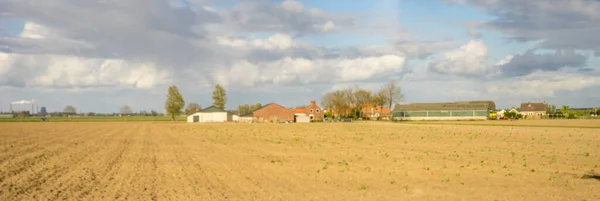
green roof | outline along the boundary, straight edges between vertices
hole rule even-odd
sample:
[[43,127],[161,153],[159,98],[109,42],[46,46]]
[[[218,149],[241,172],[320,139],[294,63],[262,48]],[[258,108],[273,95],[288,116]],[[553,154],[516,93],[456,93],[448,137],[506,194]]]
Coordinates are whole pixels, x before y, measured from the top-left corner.
[[401,105],[402,104],[397,104],[393,111],[395,112],[402,111],[445,111],[468,110],[495,110],[496,104],[492,101],[461,101],[459,102],[455,102],[433,103],[416,103]]
[[200,112],[207,113],[222,112],[228,112],[224,110],[216,107],[215,106],[211,106],[209,107],[208,107],[200,111]]

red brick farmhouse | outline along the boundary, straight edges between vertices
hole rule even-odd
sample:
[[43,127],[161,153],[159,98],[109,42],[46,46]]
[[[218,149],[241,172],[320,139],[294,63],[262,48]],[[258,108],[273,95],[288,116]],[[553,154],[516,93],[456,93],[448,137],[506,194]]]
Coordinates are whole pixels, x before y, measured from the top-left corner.
[[253,118],[255,122],[293,122],[294,120],[294,115],[293,111],[282,106],[274,103],[271,103],[253,111]]

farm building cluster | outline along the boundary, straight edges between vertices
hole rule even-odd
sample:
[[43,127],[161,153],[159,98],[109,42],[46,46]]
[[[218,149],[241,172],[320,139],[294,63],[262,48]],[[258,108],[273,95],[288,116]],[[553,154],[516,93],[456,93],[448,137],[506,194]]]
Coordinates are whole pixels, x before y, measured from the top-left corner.
[[[417,120],[421,121],[432,120],[478,120],[503,119],[507,113],[510,114],[518,115],[524,118],[541,118],[548,115],[549,104],[545,102],[536,103],[532,102],[523,102],[518,110],[516,108],[497,110],[495,102],[487,100],[485,101],[466,101],[434,103],[424,103],[396,104],[393,110],[379,106],[367,105],[361,108],[361,117],[364,119],[376,119],[409,120]],[[258,123],[262,122],[281,123],[306,123],[325,120],[325,113],[330,110],[335,117],[337,114],[334,108],[322,108],[314,101],[310,101],[309,105],[305,107],[300,107],[291,109],[275,103],[265,105],[246,114],[236,114],[212,106],[188,116],[188,122],[239,122]],[[573,110],[597,110],[597,108],[584,108],[582,109],[570,109]]]
[[201,122],[259,122],[282,123],[292,123],[290,122],[307,123],[316,120],[322,121],[324,118],[325,111],[316,104],[316,101],[311,101],[307,107],[290,109],[275,103],[270,103],[252,111],[247,114],[235,114],[212,106],[202,110],[187,117],[187,121],[192,123]]

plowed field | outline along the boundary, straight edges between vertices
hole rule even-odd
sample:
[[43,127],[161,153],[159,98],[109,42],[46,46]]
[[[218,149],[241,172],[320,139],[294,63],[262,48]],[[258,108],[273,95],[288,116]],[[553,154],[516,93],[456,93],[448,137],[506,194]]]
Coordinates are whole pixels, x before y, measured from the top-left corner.
[[0,123],[0,200],[425,200],[600,200],[600,180],[581,178],[586,174],[600,173],[600,129],[584,128],[502,127],[459,125],[370,123],[334,124],[204,124],[160,123]]

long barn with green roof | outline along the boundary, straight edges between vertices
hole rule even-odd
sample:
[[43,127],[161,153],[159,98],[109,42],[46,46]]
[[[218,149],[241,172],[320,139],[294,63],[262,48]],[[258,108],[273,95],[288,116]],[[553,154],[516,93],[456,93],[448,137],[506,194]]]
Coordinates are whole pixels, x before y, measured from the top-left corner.
[[426,103],[397,104],[392,112],[392,116],[394,120],[484,120],[488,119],[490,112],[497,110],[494,101],[460,101],[458,102]]

